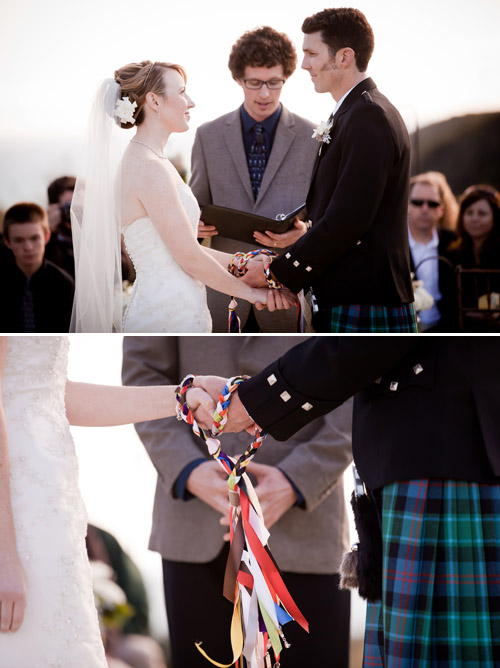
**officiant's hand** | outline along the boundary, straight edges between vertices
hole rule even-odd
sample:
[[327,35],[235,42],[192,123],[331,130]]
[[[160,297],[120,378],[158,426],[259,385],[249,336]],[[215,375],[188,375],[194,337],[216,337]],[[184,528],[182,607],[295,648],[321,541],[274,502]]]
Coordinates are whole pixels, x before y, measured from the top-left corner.
[[[228,419],[224,431],[228,433],[233,432],[239,432],[244,430],[253,435],[258,427],[246,411],[238,396],[238,389],[231,394],[231,400],[227,416]],[[227,381],[226,378],[215,376],[195,376],[193,380],[193,386],[203,389],[209,395],[213,401],[217,402],[222,392]],[[193,413],[196,420],[201,427],[208,428],[212,426],[212,418],[209,423],[204,422],[199,409]]]
[[256,477],[257,481],[255,488],[262,510],[265,524],[268,529],[284,515],[298,500],[297,495],[286,476],[277,467],[258,463],[251,461],[246,468],[246,473],[250,474]]
[[253,234],[254,238],[258,244],[271,248],[285,248],[295,243],[299,239],[306,234],[308,228],[305,222],[296,219],[290,229],[282,233],[274,233],[270,231],[262,232],[255,230]]
[[228,489],[227,476],[218,463],[214,460],[209,460],[195,467],[191,472],[187,480],[186,487],[189,492],[217,511],[225,515],[227,514],[228,504]]
[[215,226],[206,224],[200,219],[198,225],[197,238],[209,238],[219,234]]

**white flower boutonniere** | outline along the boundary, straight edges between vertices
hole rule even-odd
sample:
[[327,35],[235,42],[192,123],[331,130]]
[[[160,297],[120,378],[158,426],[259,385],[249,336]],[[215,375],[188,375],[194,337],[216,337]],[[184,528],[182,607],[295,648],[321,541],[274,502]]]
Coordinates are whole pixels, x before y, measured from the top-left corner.
[[422,280],[417,280],[413,272],[412,272],[411,276],[414,295],[414,307],[417,312],[428,310],[434,305],[434,299],[430,293],[424,288],[424,284]]
[[137,107],[137,103],[135,101],[132,103],[127,95],[116,102],[115,116],[119,118],[121,123],[130,123],[134,124],[135,122],[133,115]]
[[322,143],[329,144],[331,140],[330,133],[333,123],[331,122],[322,122],[313,130],[312,138]]

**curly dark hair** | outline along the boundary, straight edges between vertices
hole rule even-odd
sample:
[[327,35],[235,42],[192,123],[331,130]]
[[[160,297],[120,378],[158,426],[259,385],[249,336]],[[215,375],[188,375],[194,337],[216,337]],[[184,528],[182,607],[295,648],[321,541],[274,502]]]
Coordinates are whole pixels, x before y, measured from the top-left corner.
[[280,33],[267,25],[244,33],[233,46],[229,57],[228,66],[234,79],[243,79],[246,67],[271,67],[282,64],[284,75],[287,79],[294,72],[297,62],[297,56],[294,46],[286,34]]
[[361,72],[365,72],[374,49],[374,37],[373,30],[362,12],[353,8],[334,8],[321,11],[305,19],[302,26],[302,31],[306,34],[321,32],[322,40],[328,47],[332,56],[340,49],[348,47],[354,50],[357,68]]

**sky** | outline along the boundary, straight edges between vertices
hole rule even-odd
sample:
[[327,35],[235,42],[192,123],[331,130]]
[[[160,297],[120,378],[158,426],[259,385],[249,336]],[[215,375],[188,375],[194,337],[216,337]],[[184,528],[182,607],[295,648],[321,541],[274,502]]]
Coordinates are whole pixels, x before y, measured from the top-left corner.
[[[241,33],[259,25],[268,24],[289,35],[300,54],[302,41],[301,24],[306,15],[323,9],[325,3],[313,1],[307,4],[293,0],[254,0],[250,3],[222,0],[210,2],[203,0],[143,0],[139,3],[128,0],[46,0],[19,0],[2,4],[0,36],[0,79],[8,97],[2,105],[1,135],[8,137],[44,134],[73,134],[84,130],[90,101],[100,79],[113,75],[116,68],[129,62],[146,58],[179,62],[187,68],[189,91],[199,106],[192,116],[194,125],[216,116],[239,103],[241,95],[227,68],[227,59],[231,46]],[[496,0],[422,0],[417,3],[406,0],[360,0],[354,5],[364,12],[374,29],[376,44],[369,70],[382,90],[402,109],[412,108],[422,124],[467,112],[497,110],[500,105],[498,77],[500,3]],[[283,92],[283,98],[293,110],[320,121],[317,110],[331,109],[329,95],[315,95],[307,73],[297,70]]]
[[[180,62],[188,72],[188,92],[195,102],[190,131],[170,138],[167,154],[181,153],[187,163],[196,127],[240,105],[242,94],[226,66],[231,46],[244,31],[266,24],[288,34],[296,46],[300,63],[302,39],[301,26],[304,17],[324,8],[325,3],[314,0],[306,4],[297,0],[252,0],[251,4],[229,0],[140,0],[45,0],[18,0],[3,4],[0,13],[0,78],[2,94],[0,119],[0,208],[10,206],[17,199],[34,199],[42,204],[48,180],[77,169],[80,144],[84,137],[91,102],[98,83],[126,63],[146,59]],[[365,13],[375,32],[375,51],[368,71],[379,87],[399,108],[410,130],[456,115],[500,110],[500,87],[498,83],[500,1],[490,0],[359,0],[355,6]],[[282,100],[291,110],[316,122],[327,119],[333,105],[330,94],[315,94],[308,74],[298,68],[283,89]],[[132,138],[132,130],[123,135]]]

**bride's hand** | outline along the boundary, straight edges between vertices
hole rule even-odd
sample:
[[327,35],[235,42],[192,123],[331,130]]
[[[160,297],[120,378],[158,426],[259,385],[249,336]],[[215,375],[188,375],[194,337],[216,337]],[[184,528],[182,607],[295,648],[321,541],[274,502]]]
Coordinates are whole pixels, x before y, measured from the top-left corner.
[[210,428],[213,422],[213,417],[216,407],[216,402],[205,390],[200,387],[190,387],[187,391],[186,396],[186,400],[189,407],[193,414],[196,412],[196,421],[202,428],[206,429]]
[[24,571],[17,554],[4,553],[0,547],[0,633],[19,630],[23,621],[26,602],[26,580]]

